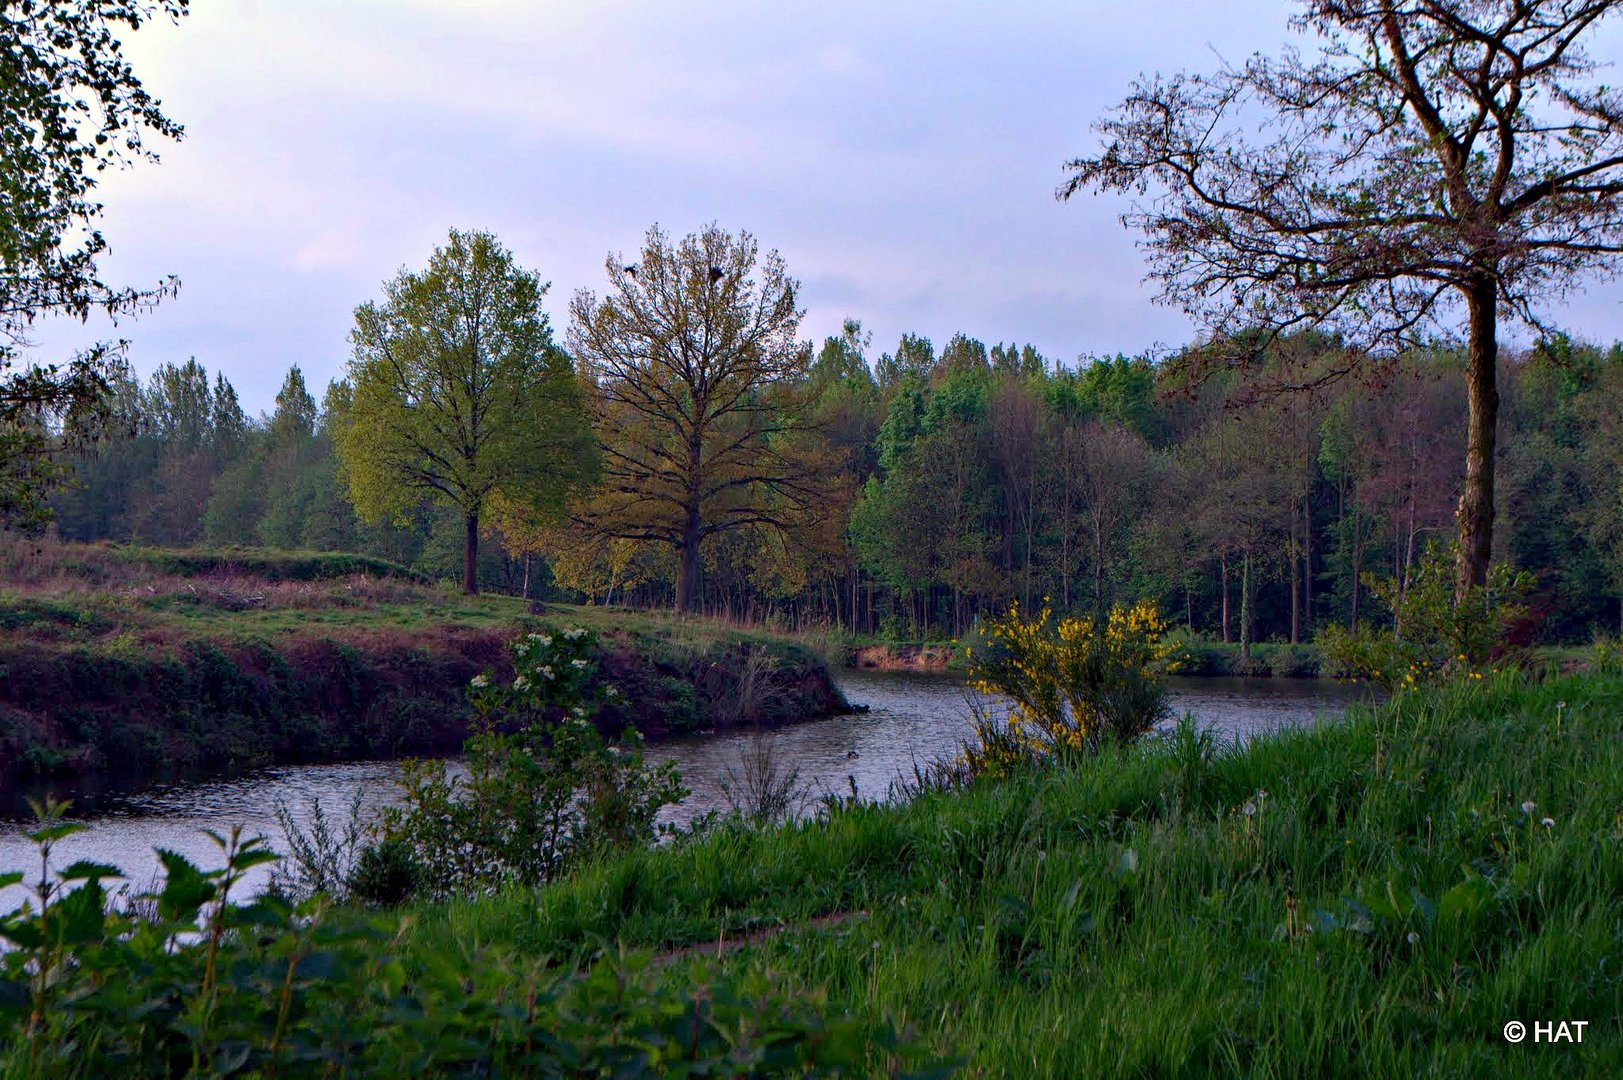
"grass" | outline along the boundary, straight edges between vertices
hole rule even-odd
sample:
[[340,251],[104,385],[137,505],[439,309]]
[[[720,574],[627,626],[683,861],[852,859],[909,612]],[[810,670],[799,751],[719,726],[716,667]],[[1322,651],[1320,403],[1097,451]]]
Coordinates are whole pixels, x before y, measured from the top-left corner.
[[[723,961],[735,973],[770,970],[801,987],[826,987],[832,1007],[908,1021],[935,1050],[965,1055],[970,1076],[1623,1076],[1623,676],[1598,672],[1543,680],[1512,676],[1401,698],[1336,725],[1260,738],[1242,749],[1220,749],[1188,732],[1162,743],[1104,754],[1077,772],[1044,772],[918,799],[904,807],[849,807],[821,821],[763,831],[734,829],[605,862],[546,889],[420,909],[404,949],[417,956],[491,948],[579,963],[615,941],[658,951],[781,927]],[[1508,1021],[1590,1020],[1582,1045],[1507,1045],[1500,1031]],[[828,929],[809,926],[815,916],[867,912]]]
[[792,634],[672,613],[552,604],[533,615],[529,601],[496,593],[467,597],[450,584],[429,582],[413,571],[375,558],[338,553],[231,549],[215,551],[20,542],[0,550],[0,630],[23,631],[57,640],[90,641],[143,631],[169,631],[235,641],[261,641],[294,631],[389,627],[409,631],[448,626],[478,629],[588,625],[604,636],[619,634],[703,654],[739,644],[800,649],[819,656],[834,655],[842,641],[836,635]]
[[650,736],[699,730],[736,719],[767,723],[839,711],[846,706],[828,674],[829,641],[664,614],[556,605],[538,609],[510,595],[465,596],[451,587],[428,584],[373,559],[320,553],[158,551],[82,545],[15,544],[0,553],[0,805],[18,785],[63,775],[229,772],[279,762],[446,752],[460,746],[468,730],[465,688],[475,673],[508,669],[507,645],[518,633],[585,625],[597,630],[605,648],[603,675],[618,684],[626,702],[604,720],[613,729],[630,722]]

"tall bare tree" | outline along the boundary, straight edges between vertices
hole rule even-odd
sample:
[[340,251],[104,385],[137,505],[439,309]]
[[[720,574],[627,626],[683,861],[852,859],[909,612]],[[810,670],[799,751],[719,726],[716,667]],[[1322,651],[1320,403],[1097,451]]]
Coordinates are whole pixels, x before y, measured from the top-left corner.
[[612,292],[601,299],[589,291],[578,292],[571,303],[570,345],[592,385],[603,481],[595,495],[577,508],[579,524],[602,535],[670,544],[679,555],[675,606],[686,611],[697,606],[701,543],[715,534],[756,525],[786,532],[804,524],[819,500],[817,471],[799,437],[806,429],[802,390],[811,362],[811,350],[798,341],[797,286],[775,251],[761,258],[756,240],[745,231],[734,235],[713,224],[677,242],[653,226],[635,265],[612,253],[605,264]]
[[1090,189],[1138,194],[1123,223],[1146,233],[1150,272],[1165,302],[1181,306],[1215,332],[1200,365],[1242,362],[1260,352],[1252,328],[1279,332],[1315,324],[1341,333],[1365,355],[1379,358],[1463,318],[1468,329],[1466,477],[1458,509],[1458,592],[1484,581],[1492,552],[1499,323],[1506,316],[1542,329],[1541,309],[1591,277],[1615,274],[1623,247],[1623,93],[1604,84],[1584,45],[1623,8],[1623,0],[1305,0],[1293,27],[1322,41],[1318,55],[1257,56],[1209,75],[1145,76],[1121,105],[1098,125],[1104,144],[1095,155],[1070,161],[1062,199]]

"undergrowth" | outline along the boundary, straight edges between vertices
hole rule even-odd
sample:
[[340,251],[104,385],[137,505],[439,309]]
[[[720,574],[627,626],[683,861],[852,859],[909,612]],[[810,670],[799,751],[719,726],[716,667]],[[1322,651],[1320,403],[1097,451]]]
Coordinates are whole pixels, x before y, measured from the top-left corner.
[[[906,807],[849,806],[821,820],[767,830],[736,828],[607,861],[549,888],[422,908],[402,949],[425,956],[487,945],[587,958],[606,940],[662,950],[779,928],[725,962],[733,974],[781,971],[799,988],[826,988],[831,1003],[871,1018],[888,1015],[916,1024],[939,1053],[968,1053],[971,1074],[1010,1076],[1623,1076],[1623,677],[1595,674],[1540,682],[1513,675],[1403,696],[1380,709],[1354,711],[1346,723],[1274,734],[1237,748],[1220,746],[1186,726],[1173,738],[1102,752],[1072,769],[1030,771],[957,794],[925,794]],[[1582,1045],[1508,1045],[1500,1033],[1508,1020],[1589,1020]],[[829,914],[864,915],[821,930],[808,921]]]

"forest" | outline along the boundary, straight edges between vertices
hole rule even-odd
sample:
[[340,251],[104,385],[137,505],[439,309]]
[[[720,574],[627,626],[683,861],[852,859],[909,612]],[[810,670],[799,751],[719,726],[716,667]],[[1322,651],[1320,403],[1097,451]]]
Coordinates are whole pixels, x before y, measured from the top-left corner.
[[[769,510],[703,537],[694,607],[738,620],[835,625],[851,633],[903,640],[957,637],[1011,601],[1087,613],[1146,598],[1187,629],[1225,642],[1310,641],[1318,628],[1386,618],[1367,586],[1377,576],[1403,582],[1428,545],[1449,540],[1459,495],[1465,408],[1460,355],[1441,344],[1325,380],[1350,365],[1337,339],[1306,333],[1269,343],[1254,368],[1191,379],[1180,355],[1047,358],[1028,345],[986,344],[959,332],[940,345],[913,333],[878,355],[858,320],[818,346],[794,341],[761,414],[776,428],[751,433],[757,445],[793,445],[776,456],[813,481],[796,486],[751,476],[746,503]],[[354,408],[354,382],[340,378],[317,394],[292,364],[269,415],[248,416],[228,378],[194,359],[162,366],[143,382],[123,373],[114,380],[115,429],[76,462],[74,483],[54,496],[55,530],[63,540],[365,552],[454,579],[467,552],[465,515],[443,500],[412,496],[383,517],[359,514],[337,442]],[[1623,349],[1555,340],[1501,357],[1502,435],[1495,551],[1536,575],[1532,631],[1543,641],[1582,642],[1623,625]],[[607,528],[590,513],[617,474],[601,466],[575,486],[570,503],[545,520],[495,493],[479,527],[478,580],[499,591],[601,604],[669,606],[677,592],[680,550],[649,531]],[[634,428],[598,423],[600,461],[626,459]],[[514,469],[557,469],[544,454]],[[546,350],[567,356],[544,325]]]

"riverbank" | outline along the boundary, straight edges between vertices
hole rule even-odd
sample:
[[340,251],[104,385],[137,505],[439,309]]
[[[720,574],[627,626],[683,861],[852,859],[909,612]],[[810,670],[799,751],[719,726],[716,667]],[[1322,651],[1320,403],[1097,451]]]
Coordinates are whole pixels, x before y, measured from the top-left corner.
[[[672,986],[691,978],[698,943],[731,942],[719,963],[731,975],[774,973],[797,989],[826,991],[830,1008],[865,1018],[900,1017],[936,1052],[966,1056],[970,1074],[1006,1076],[1406,1075],[1617,1075],[1623,1071],[1623,849],[1622,676],[1595,673],[1545,680],[1509,675],[1353,711],[1346,723],[1276,733],[1227,751],[1188,737],[1102,755],[1075,772],[1044,772],[888,807],[848,807],[814,823],[759,832],[735,829],[605,862],[551,888],[417,910],[398,955],[409,967],[468,952],[584,961],[610,941],[655,952]],[[1500,1032],[1509,1021],[1587,1020],[1583,1043],[1509,1045]]]
[[247,552],[174,552],[58,545],[8,555],[0,606],[0,790],[54,776],[227,774],[270,764],[446,753],[461,746],[470,720],[464,688],[481,671],[509,674],[506,644],[521,632],[590,625],[602,641],[601,676],[616,683],[625,704],[601,718],[611,733],[630,722],[652,738],[743,724],[774,724],[848,709],[817,649],[802,640],[696,620],[614,610],[532,605],[511,596],[466,597],[422,582],[389,564],[346,556]]

